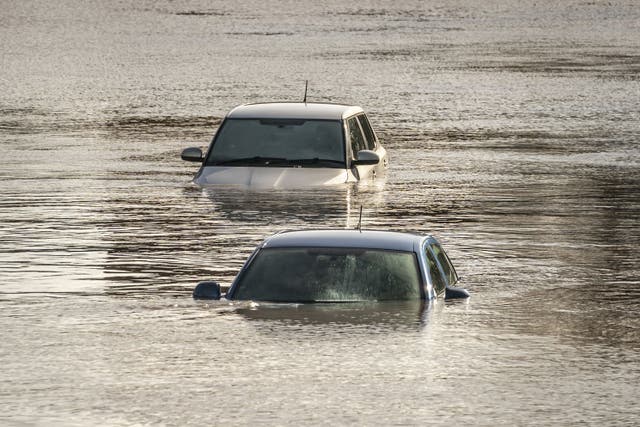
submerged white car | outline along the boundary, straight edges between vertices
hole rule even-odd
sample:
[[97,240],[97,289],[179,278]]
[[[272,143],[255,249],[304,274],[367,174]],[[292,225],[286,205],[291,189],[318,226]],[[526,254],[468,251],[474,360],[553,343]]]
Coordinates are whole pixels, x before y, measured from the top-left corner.
[[374,178],[384,173],[388,167],[388,154],[379,142],[362,108],[356,106],[322,103],[281,103],[248,104],[234,108],[224,119],[210,145],[206,155],[197,147],[186,148],[182,153],[182,160],[203,163],[193,181],[200,186],[223,185],[236,185],[248,187],[264,187],[285,188],[341,184]]

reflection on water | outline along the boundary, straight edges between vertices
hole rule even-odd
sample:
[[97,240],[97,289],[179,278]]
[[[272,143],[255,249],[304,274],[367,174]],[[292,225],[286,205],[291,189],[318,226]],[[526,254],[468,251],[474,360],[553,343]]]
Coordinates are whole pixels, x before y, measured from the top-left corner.
[[319,304],[269,304],[265,303],[253,304],[249,307],[236,309],[235,312],[252,321],[259,321],[270,329],[273,322],[279,322],[290,326],[313,325],[325,325],[359,327],[364,331],[371,329],[372,324],[377,328],[412,328],[416,330],[427,325],[433,302],[426,301],[415,301],[413,302],[355,303]]
[[[272,3],[161,2],[126,5],[106,2],[58,3],[56,9],[41,1],[15,4],[0,17],[0,163],[0,338],[2,425],[121,425],[356,424],[360,425],[466,424],[628,424],[638,418],[639,279],[640,193],[638,11],[635,1],[493,2],[480,4],[443,0],[423,4],[303,3],[274,8]],[[228,286],[246,258],[266,236],[286,228],[355,228],[362,205],[364,228],[433,233],[444,244],[472,297],[467,302],[437,302],[432,306],[276,306],[198,302],[189,298],[195,282],[211,278]],[[248,191],[226,188],[200,189],[190,182],[198,166],[179,160],[183,147],[208,145],[223,115],[239,103],[275,100],[300,100],[308,78],[310,99],[362,105],[391,156],[387,178],[357,185],[317,189]],[[242,399],[244,411],[211,410]]]
[[[106,292],[157,292],[159,285],[164,292],[175,288],[176,283],[185,282],[187,290],[204,277],[213,277],[229,285],[246,258],[265,237],[278,231],[296,228],[354,228],[357,224],[360,204],[366,205],[368,212],[376,207],[376,200],[380,198],[380,182],[358,188],[343,186],[307,190],[285,191],[278,190],[248,191],[231,188],[199,189],[192,185],[167,196],[154,192],[148,196],[142,195],[123,212],[117,200],[109,201],[100,214],[109,219],[98,224],[103,233],[110,236],[110,245],[106,255],[104,269],[110,282],[125,282],[109,284]],[[368,224],[366,216],[363,223]]]
[[203,193],[209,198],[215,211],[227,221],[240,224],[247,223],[254,224],[267,223],[287,228],[297,223],[312,225],[317,224],[327,226],[331,220],[335,221],[334,228],[345,228],[354,226],[352,209],[358,190],[353,184],[343,186],[330,186],[323,188],[284,190],[245,191],[235,188],[204,189]]

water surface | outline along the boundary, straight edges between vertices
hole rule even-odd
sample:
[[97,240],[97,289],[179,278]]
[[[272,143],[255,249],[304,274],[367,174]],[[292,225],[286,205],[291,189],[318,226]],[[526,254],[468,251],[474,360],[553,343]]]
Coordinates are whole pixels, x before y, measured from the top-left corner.
[[[55,7],[38,0],[5,3],[0,21],[0,313],[1,424],[18,425],[374,425],[472,424],[483,425],[626,425],[639,417],[640,269],[637,248],[640,237],[640,116],[637,99],[640,94],[640,11],[634,1],[485,2],[480,6],[466,1],[330,3],[120,2],[58,2]],[[195,302],[189,296],[195,282],[208,277],[229,284],[247,256],[266,235],[293,227],[354,227],[362,205],[364,228],[431,233],[442,241],[473,297],[466,302],[288,306]],[[225,113],[242,102],[301,99],[306,79],[310,80],[309,99],[362,105],[392,158],[387,178],[357,186],[291,191],[202,190],[189,183],[197,167],[178,158],[185,146],[206,146]]]

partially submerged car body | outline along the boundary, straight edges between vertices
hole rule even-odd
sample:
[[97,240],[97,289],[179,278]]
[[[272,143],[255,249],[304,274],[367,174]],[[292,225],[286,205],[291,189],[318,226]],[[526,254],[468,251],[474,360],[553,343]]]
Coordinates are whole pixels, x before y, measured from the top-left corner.
[[199,148],[192,147],[183,151],[182,158],[188,161],[201,162],[202,166],[193,181],[200,186],[223,185],[236,185],[245,187],[284,188],[342,184],[375,177],[384,173],[388,167],[388,154],[379,142],[362,108],[353,106],[323,103],[281,103],[245,104],[235,108],[225,117],[211,143],[205,156]]
[[[230,300],[247,300],[281,302],[342,302],[396,300],[430,300],[438,298],[457,298],[470,296],[464,289],[454,287],[458,280],[458,276],[447,255],[434,237],[407,233],[379,231],[339,230],[309,230],[282,232],[270,237],[260,244],[236,277],[225,297]],[[194,291],[194,298],[217,299],[221,297],[219,285],[215,282],[201,282]]]

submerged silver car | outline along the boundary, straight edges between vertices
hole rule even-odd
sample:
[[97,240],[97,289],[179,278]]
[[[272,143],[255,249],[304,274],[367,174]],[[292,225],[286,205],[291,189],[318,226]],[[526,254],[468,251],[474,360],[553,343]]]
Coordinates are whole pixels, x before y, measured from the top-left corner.
[[247,187],[285,188],[341,184],[373,178],[386,172],[389,162],[387,152],[380,143],[361,107],[323,103],[261,103],[243,105],[235,108],[225,117],[210,145],[205,156],[198,147],[187,148],[182,153],[182,160],[197,162],[202,164],[194,179],[195,183],[201,186],[222,185],[235,185]]
[[[442,298],[465,298],[469,296],[466,290],[454,287],[458,280],[458,276],[448,256],[434,237],[398,232],[346,230],[311,230],[283,232],[267,238],[253,253],[239,273],[225,296],[229,300],[243,300],[298,303],[423,300]],[[197,299],[221,299],[220,285],[212,281],[200,282],[192,295]]]

